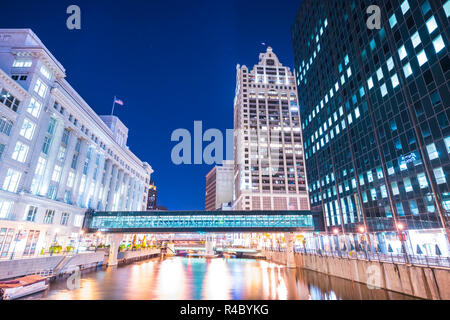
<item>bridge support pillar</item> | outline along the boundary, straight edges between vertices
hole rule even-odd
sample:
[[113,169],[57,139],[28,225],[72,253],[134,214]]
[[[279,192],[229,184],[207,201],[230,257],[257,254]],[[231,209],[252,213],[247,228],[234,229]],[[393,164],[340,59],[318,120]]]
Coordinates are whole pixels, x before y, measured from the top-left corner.
[[215,234],[209,233],[206,235],[205,248],[205,253],[206,257],[211,257],[215,255],[214,251],[215,245]]
[[108,261],[108,267],[115,266],[118,264],[117,259],[119,248],[123,238],[123,236],[124,235],[115,233],[111,235],[110,242],[110,247]]
[[295,258],[294,253],[294,233],[290,232],[285,234],[286,250],[286,266],[289,268],[296,268]]

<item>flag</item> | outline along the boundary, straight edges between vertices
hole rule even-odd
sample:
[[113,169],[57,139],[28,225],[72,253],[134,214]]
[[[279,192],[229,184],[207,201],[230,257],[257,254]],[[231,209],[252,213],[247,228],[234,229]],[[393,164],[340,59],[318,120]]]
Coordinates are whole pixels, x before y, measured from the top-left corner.
[[117,98],[115,98],[114,101],[114,103],[118,104],[123,106],[124,105],[123,101]]

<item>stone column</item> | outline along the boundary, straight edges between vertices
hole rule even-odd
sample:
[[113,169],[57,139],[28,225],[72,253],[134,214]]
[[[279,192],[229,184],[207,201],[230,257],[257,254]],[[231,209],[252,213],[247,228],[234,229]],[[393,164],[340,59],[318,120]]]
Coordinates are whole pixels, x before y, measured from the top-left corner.
[[108,261],[108,267],[117,266],[118,262],[117,261],[118,252],[121,242],[122,242],[123,234],[117,233],[119,234],[115,233],[111,235],[110,242],[110,247]]
[[210,257],[214,256],[215,240],[215,234],[209,233],[206,236],[205,247],[206,251],[205,253],[206,257]]
[[294,253],[294,234],[291,232],[285,234],[286,247],[286,266],[289,268],[296,268],[295,258]]

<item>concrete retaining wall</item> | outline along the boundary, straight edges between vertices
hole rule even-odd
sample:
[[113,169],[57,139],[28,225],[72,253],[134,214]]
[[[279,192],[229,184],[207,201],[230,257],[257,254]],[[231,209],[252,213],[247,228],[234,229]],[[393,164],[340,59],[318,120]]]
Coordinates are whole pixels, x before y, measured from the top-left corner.
[[[345,259],[334,257],[295,253],[296,266],[302,268],[353,281],[365,284],[372,287],[380,288],[425,299],[441,300],[450,300],[450,269],[445,268],[412,266],[385,262]],[[282,252],[273,252],[269,251],[265,253],[267,259],[282,264],[286,264],[286,253]]]
[[161,253],[159,249],[149,249],[147,250],[143,250],[129,251],[119,252],[118,257],[118,263],[120,264],[139,260],[148,259]]
[[43,257],[26,259],[10,260],[6,260],[0,261],[0,280],[23,276],[24,275],[41,271],[45,270],[49,270],[55,268],[64,258],[64,256],[50,256],[48,257]]
[[85,253],[74,256],[70,259],[62,269],[60,273],[70,273],[79,267],[82,270],[96,267],[102,265],[105,257],[105,252],[99,251],[100,252]]

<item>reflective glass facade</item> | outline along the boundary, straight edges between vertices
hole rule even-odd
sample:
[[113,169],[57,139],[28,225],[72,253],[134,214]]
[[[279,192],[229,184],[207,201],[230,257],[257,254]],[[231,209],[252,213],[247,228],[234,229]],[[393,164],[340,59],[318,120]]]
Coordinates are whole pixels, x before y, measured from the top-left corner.
[[374,1],[366,0],[303,0],[292,28],[296,77],[301,116],[311,210],[322,213],[328,230],[337,227],[348,232],[356,232],[362,225],[370,232],[395,230],[396,224],[402,224],[409,230],[449,227],[450,201],[450,97],[449,91],[450,67],[448,34],[449,25],[450,0],[395,0],[378,2],[381,12],[381,29],[368,29],[367,22],[369,15],[365,12]]
[[313,215],[307,211],[254,211],[250,212],[246,211],[235,211],[226,213],[219,211],[215,212],[191,211],[178,211],[174,212],[95,212],[85,222],[85,227],[92,232],[99,230],[103,232],[170,232],[209,231],[214,232],[269,231],[310,231],[314,230],[315,226]]

